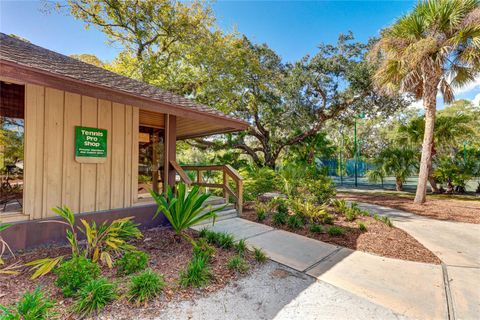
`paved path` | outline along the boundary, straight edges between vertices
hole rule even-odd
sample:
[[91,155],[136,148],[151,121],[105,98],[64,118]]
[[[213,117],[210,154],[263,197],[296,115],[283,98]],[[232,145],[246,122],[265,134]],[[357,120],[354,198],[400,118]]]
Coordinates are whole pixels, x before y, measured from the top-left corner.
[[[273,260],[316,278],[322,283],[327,283],[340,290],[346,291],[356,296],[387,308],[397,314],[416,319],[449,319],[449,312],[442,266],[387,258],[348,249],[272,228],[268,226],[239,218],[235,218],[218,222],[213,226],[208,227],[214,230],[232,233],[236,239],[246,239],[248,245],[262,248],[269,256]],[[356,304],[352,302],[352,313],[357,308]]]
[[415,238],[427,248],[433,252],[443,261],[444,275],[447,280],[447,295],[451,304],[451,310],[453,318],[462,319],[480,319],[480,225],[457,222],[436,220],[399,210],[366,203],[359,203],[360,207],[374,213],[390,217],[395,226],[404,230]]
[[[406,317],[396,314],[389,309],[322,281],[318,281],[310,276],[274,262],[270,261],[249,275],[238,280],[219,291],[207,296],[193,299],[189,301],[171,302],[165,305],[164,309],[155,308],[156,317],[147,317],[157,320],[183,319],[202,320],[247,320],[264,319],[287,320],[332,320],[355,319],[376,319],[380,320],[393,319],[407,319]],[[140,312],[138,319],[145,319],[145,312]]]

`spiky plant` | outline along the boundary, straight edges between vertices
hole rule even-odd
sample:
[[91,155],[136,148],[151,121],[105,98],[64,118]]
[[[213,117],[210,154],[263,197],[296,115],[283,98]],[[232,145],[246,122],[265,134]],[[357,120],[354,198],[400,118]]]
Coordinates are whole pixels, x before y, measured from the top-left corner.
[[461,87],[474,80],[480,72],[480,0],[425,0],[418,2],[413,11],[403,16],[392,26],[382,31],[381,37],[370,54],[380,63],[374,78],[377,85],[387,92],[392,93],[405,92],[413,94],[417,99],[422,99],[425,111],[425,126],[418,184],[415,203],[423,203],[426,199],[427,181],[432,169],[432,151],[434,143],[433,135],[436,112],[436,97],[439,90],[443,96],[444,101],[448,103],[454,100],[454,89]]

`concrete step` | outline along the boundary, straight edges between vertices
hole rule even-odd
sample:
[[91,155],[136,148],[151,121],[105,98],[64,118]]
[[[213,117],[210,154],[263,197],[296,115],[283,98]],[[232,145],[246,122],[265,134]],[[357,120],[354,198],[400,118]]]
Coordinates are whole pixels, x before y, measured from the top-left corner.
[[[238,214],[236,209],[230,209],[226,210],[223,210],[217,213],[217,218],[216,216],[215,222],[221,221],[238,217]],[[205,225],[210,224],[210,226],[213,222],[213,218],[211,218],[200,222],[197,226]]]
[[226,203],[226,200],[222,197],[213,196],[209,198],[205,201],[205,204],[215,205],[224,204]]
[[[212,210],[217,209],[223,207],[225,208],[222,211],[228,210],[235,209],[235,208],[234,204],[228,203],[230,204],[219,204],[211,205],[211,208]],[[207,208],[203,210],[202,213],[206,212],[210,210],[211,209]],[[217,212],[217,216],[219,213],[221,212]]]

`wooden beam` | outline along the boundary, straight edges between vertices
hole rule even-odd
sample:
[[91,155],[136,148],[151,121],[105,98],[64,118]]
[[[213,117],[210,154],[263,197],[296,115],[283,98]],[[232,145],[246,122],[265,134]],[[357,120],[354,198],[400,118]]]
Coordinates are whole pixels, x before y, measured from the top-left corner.
[[176,172],[171,165],[171,161],[176,161],[176,117],[172,115],[165,115],[165,127],[164,150],[164,179],[163,179],[165,186],[168,184],[173,188],[175,185],[175,178]]

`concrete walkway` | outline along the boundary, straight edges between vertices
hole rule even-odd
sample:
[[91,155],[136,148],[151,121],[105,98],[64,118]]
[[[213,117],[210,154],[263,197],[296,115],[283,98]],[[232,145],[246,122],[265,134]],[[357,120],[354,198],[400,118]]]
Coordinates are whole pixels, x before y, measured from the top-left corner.
[[[218,222],[209,228],[216,231],[229,232],[238,240],[245,239],[249,246],[261,247],[271,259],[317,279],[322,283],[327,283],[340,290],[344,290],[356,296],[387,308],[397,314],[416,319],[449,319],[449,311],[442,267],[443,266],[386,258],[333,245],[305,237],[239,218],[235,218]],[[352,312],[358,307],[352,303]]]
[[442,260],[445,279],[448,279],[446,287],[452,314],[452,318],[463,319],[480,319],[480,225],[448,221],[443,221],[431,219],[396,209],[365,203],[359,203],[360,207],[374,213],[390,217],[395,226],[404,230],[415,238],[427,248],[433,252]]

